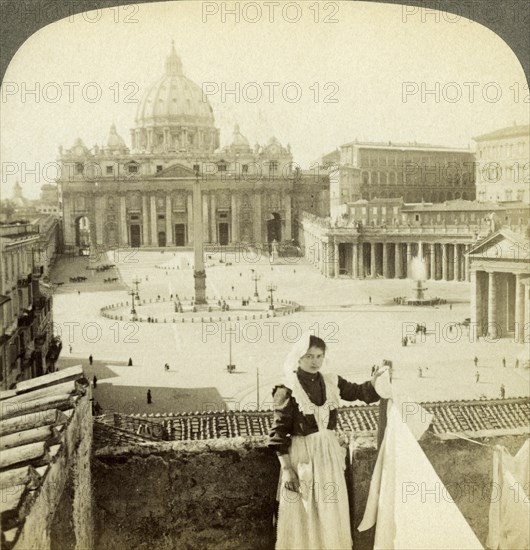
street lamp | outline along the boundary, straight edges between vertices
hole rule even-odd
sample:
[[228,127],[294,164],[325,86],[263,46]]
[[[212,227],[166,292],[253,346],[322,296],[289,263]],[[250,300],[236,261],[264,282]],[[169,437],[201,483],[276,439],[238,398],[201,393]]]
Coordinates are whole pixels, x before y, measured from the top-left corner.
[[128,293],[131,297],[132,301],[132,305],[131,314],[136,315],[135,303],[134,302],[135,296],[135,292],[136,291],[132,290]]
[[139,294],[138,291],[138,286],[142,281],[141,279],[135,278],[137,279],[133,279],[132,283],[136,286],[136,296],[135,296],[138,301],[140,300]]
[[278,290],[277,289],[277,286],[271,283],[271,284],[268,285],[266,289],[270,294],[270,301],[269,310],[274,310],[273,295],[274,291]]
[[257,287],[257,283],[261,278],[261,277],[258,273],[253,270],[252,269],[253,275],[252,273],[251,279],[254,281],[255,285],[254,297],[255,297],[258,302],[259,300],[258,290]]

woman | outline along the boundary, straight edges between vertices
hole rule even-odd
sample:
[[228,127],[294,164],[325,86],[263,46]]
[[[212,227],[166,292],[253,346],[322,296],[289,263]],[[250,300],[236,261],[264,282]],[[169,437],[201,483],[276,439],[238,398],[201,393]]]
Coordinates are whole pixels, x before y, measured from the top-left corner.
[[274,387],[274,418],[268,446],[276,451],[281,467],[277,498],[279,502],[276,549],[286,550],[303,549],[352,549],[348,499],[344,473],[346,451],[340,444],[334,431],[341,399],[349,401],[361,400],[369,404],[381,399],[374,388],[375,381],[382,373],[377,368],[371,381],[360,384],[351,383],[331,372],[319,373],[325,362],[326,345],[323,340],[307,333],[296,343],[284,364],[285,379],[283,385]]

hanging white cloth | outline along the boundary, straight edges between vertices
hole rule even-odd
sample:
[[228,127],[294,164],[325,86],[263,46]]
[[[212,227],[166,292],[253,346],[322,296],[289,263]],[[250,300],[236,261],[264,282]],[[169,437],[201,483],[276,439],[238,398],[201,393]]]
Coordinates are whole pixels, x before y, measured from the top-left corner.
[[493,468],[492,491],[489,515],[489,532],[487,542],[487,546],[493,550],[530,549],[530,498],[529,489],[530,467],[530,438],[525,443],[514,457],[503,447],[497,445],[493,457]]
[[[365,514],[358,528],[362,532],[376,525],[374,550],[475,550],[483,548],[476,536],[449,495],[440,479],[416,440],[428,426],[432,416],[415,403],[405,401],[399,406],[389,399],[385,435],[378,456],[371,483]],[[407,408],[416,414],[406,415]]]

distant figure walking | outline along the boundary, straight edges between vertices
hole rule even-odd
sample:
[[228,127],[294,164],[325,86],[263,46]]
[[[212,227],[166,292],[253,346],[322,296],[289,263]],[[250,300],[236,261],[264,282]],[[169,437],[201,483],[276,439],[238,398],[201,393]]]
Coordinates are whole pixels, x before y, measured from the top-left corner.
[[150,389],[148,389],[147,392],[147,404],[152,404],[152,397]]
[[474,364],[476,368],[478,365],[478,358],[479,357],[475,356],[473,362],[474,360]]
[[369,296],[369,301],[370,305],[372,302],[372,298],[373,297]]
[[93,388],[95,389],[97,386],[97,382],[98,380],[96,375],[94,375],[93,378]]
[[452,304],[450,304],[450,308],[448,309],[452,310]]
[[500,387],[500,393],[501,399],[504,399],[505,397],[506,389],[505,391],[505,386],[503,383]]
[[133,366],[133,363],[132,358],[129,358],[128,362],[128,366]]
[[519,359],[517,358],[515,362],[515,368],[519,368]]
[[89,356],[89,363],[91,367],[93,364],[93,357],[91,353]]
[[164,366],[165,370],[168,371],[170,370],[169,364],[167,362]]
[[418,367],[418,374],[419,378],[422,378],[423,376],[423,371],[421,367]]
[[506,368],[506,359],[507,358],[503,357],[502,362],[504,368]]
[[475,375],[476,383],[478,383],[480,378],[480,375],[478,371],[476,371]]
[[72,346],[70,343],[69,348],[70,355],[72,352]]

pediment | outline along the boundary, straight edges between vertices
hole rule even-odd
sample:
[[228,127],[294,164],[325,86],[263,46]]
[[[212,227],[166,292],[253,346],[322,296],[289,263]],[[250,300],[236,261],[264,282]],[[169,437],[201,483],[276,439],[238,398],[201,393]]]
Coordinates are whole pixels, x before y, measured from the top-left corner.
[[176,163],[157,173],[155,177],[195,177],[195,172],[190,168],[183,165],[179,163]]
[[487,237],[472,248],[468,253],[471,258],[483,259],[516,261],[523,260],[528,261],[530,248],[530,241],[523,236],[510,231],[501,229]]

